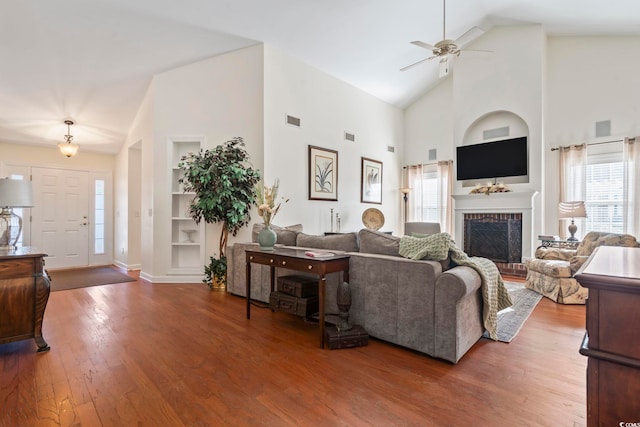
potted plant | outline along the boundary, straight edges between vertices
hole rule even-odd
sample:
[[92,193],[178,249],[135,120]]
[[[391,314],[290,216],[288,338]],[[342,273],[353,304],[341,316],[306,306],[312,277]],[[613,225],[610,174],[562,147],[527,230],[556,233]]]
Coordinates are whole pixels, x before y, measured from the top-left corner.
[[189,206],[188,213],[198,224],[202,219],[207,223],[223,223],[219,243],[219,258],[211,257],[210,265],[205,267],[205,276],[208,268],[211,273],[211,277],[221,277],[226,284],[226,251],[229,232],[235,236],[240,229],[250,221],[250,210],[255,201],[255,186],[260,179],[260,173],[248,164],[249,155],[244,148],[245,145],[241,137],[236,137],[210,150],[201,150],[197,153],[191,153],[182,157],[178,166],[184,171],[180,181],[184,186],[184,192],[194,192],[195,195]]
[[224,288],[226,282],[227,262],[225,256],[218,258],[211,256],[209,265],[206,265],[204,270],[205,276],[202,282],[206,284],[212,289],[217,289]]

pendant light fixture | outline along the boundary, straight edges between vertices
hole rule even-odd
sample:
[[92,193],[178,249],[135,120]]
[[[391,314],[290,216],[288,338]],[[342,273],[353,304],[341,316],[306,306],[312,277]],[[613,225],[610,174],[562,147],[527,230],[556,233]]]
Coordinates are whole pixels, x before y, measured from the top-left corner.
[[79,148],[79,145],[72,142],[73,138],[70,131],[70,126],[76,124],[72,120],[68,119],[63,121],[67,125],[68,129],[67,133],[64,137],[65,141],[58,144],[58,147],[61,153],[67,157],[73,157],[77,152]]

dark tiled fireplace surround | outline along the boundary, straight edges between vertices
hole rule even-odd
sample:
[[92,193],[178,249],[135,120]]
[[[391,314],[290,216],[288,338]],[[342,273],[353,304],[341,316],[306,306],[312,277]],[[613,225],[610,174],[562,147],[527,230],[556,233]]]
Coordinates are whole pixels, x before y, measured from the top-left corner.
[[501,274],[522,277],[526,277],[526,269],[522,261],[522,213],[465,213],[463,217],[464,225],[464,251],[470,256],[478,256],[488,258],[495,262]]

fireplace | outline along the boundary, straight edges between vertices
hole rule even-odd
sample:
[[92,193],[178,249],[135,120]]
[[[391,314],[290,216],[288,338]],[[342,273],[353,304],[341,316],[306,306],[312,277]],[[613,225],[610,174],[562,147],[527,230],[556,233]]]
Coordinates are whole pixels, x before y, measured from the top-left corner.
[[522,213],[468,213],[463,215],[464,227],[464,251],[470,256],[475,256],[487,258],[497,263],[520,263],[522,259]]

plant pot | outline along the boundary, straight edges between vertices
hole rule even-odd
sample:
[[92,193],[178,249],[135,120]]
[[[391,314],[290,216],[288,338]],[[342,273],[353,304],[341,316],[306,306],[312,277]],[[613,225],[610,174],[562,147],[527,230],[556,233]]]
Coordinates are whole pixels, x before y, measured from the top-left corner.
[[224,279],[213,278],[213,280],[210,284],[210,286],[211,290],[218,291],[225,291],[226,289],[226,283]]
[[277,236],[275,232],[268,226],[267,226],[259,232],[258,237],[258,241],[260,245],[260,249],[264,251],[273,251],[275,244],[277,240]]

